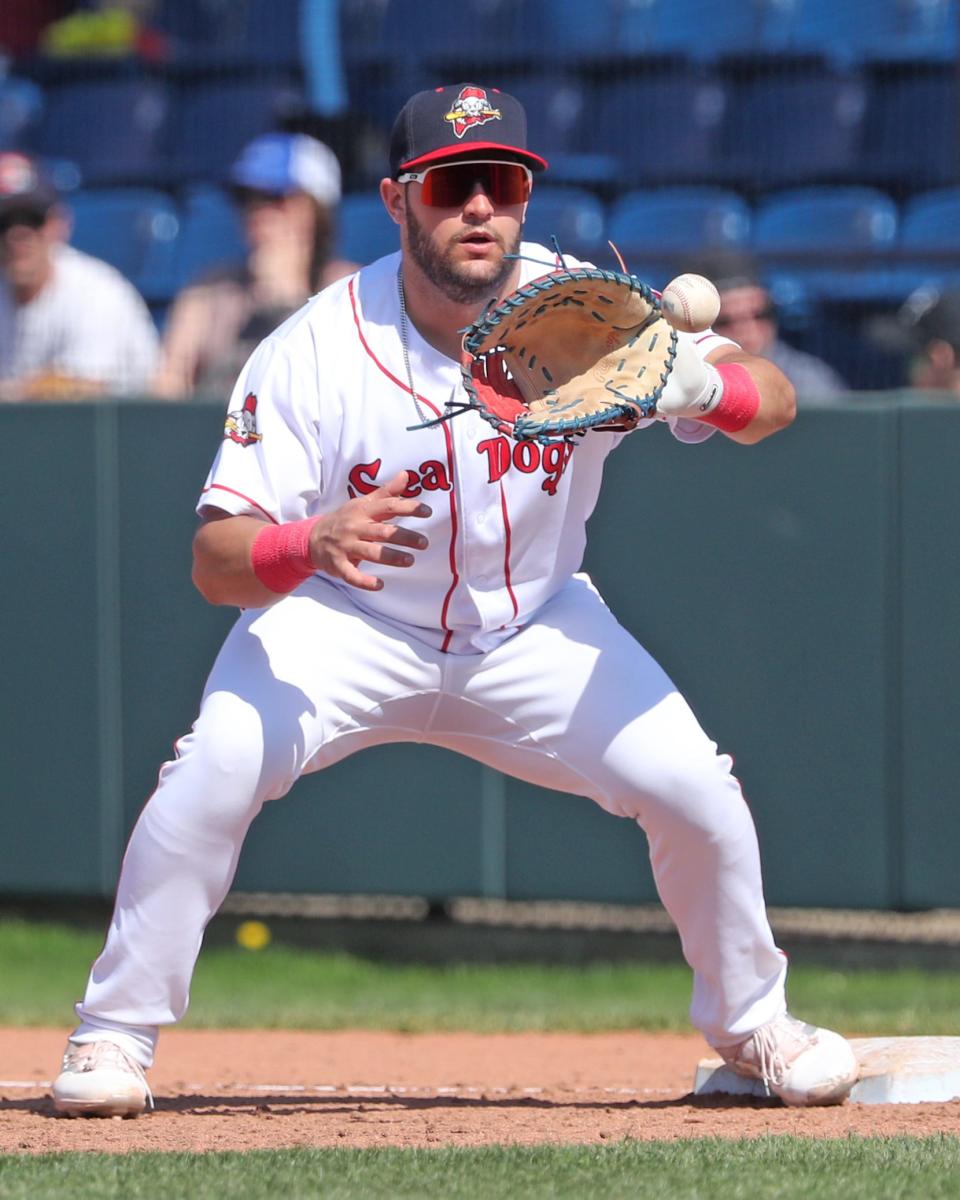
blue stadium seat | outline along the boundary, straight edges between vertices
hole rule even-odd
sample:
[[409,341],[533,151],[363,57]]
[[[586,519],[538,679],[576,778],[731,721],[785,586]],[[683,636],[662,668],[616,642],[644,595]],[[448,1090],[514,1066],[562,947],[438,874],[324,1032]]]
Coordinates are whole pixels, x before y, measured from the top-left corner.
[[753,247],[766,253],[801,253],[821,250],[828,254],[846,250],[866,253],[892,249],[897,232],[898,210],[891,198],[876,189],[852,186],[797,188],[768,197],[757,206],[752,241]]
[[[746,201],[734,192],[705,186],[665,188],[650,192],[640,191],[625,194],[613,203],[608,214],[607,235],[623,256],[632,272],[664,282],[684,269],[694,256],[720,250],[740,251],[748,241],[751,223],[751,210]],[[649,274],[651,263],[659,264],[654,277]]]
[[849,63],[875,58],[904,58],[952,61],[957,51],[958,0],[874,0],[868,5],[854,3],[849,0],[792,0],[791,4],[781,5],[777,19],[785,29],[784,48],[797,52],[822,54],[837,61]]
[[77,191],[68,201],[73,223],[71,242],[76,248],[108,262],[128,278],[149,302],[170,298],[174,284],[174,253],[180,225],[176,206],[166,194],[154,190],[131,188],[127,189],[93,189]]
[[223,189],[214,185],[196,185],[186,191],[181,200],[181,231],[176,245],[175,266],[176,286],[178,290],[210,271],[242,262],[247,254],[243,228],[236,207],[228,193]]
[[0,80],[0,150],[20,148],[28,137],[30,129],[38,123],[44,107],[43,93],[35,83],[29,80],[9,76]]
[[240,60],[262,66],[266,64],[282,66],[295,69],[302,65],[302,41],[301,12],[303,5],[312,0],[299,0],[295,3],[278,3],[274,0],[246,0],[243,25],[234,53]]
[[619,159],[622,184],[627,187],[657,184],[712,181],[716,174],[727,93],[721,78],[686,64],[656,63],[645,63],[626,75],[618,73],[599,80],[588,93],[585,122],[594,151],[613,155]]
[[707,187],[675,187],[650,192],[640,191],[625,194],[612,204],[608,218],[608,235],[619,248],[644,253],[659,247],[668,252],[731,250],[742,249],[748,242],[751,223],[751,209],[742,196],[723,189]]
[[562,252],[594,262],[598,251],[605,249],[605,208],[601,200],[589,190],[572,186],[536,184],[528,210],[524,230],[524,238],[552,248],[552,237],[557,237]]
[[777,0],[742,0],[738,3],[722,5],[715,0],[591,0],[523,0],[524,25],[522,39],[530,61],[541,61],[544,54],[554,61],[598,62],[655,55],[678,55],[708,61],[730,54],[747,55],[764,48],[764,25],[767,10]]
[[901,70],[890,64],[877,65],[870,87],[864,123],[863,155],[860,164],[861,179],[886,187],[915,192],[960,182],[960,157],[958,153],[960,90],[955,65],[905,64]]
[[896,269],[898,277],[903,278],[899,294],[905,296],[920,286],[931,283],[941,288],[960,289],[960,188],[944,188],[916,195],[905,204],[902,211],[898,247],[901,260]]
[[896,7],[901,21],[892,28],[885,29],[870,48],[870,56],[881,59],[896,59],[923,60],[955,64],[960,46],[960,3],[956,0],[900,0]]
[[502,86],[524,104],[527,117],[528,146],[547,157],[579,150],[584,136],[585,86],[574,74],[558,73],[537,75],[524,74],[515,78],[507,77]]
[[399,249],[400,243],[399,228],[388,215],[378,195],[367,192],[347,194],[342,198],[337,218],[338,232],[337,246],[339,256],[364,265]]
[[581,63],[586,60],[607,59],[623,53],[625,49],[620,42],[621,11],[624,0],[591,0],[590,4],[581,0],[524,0],[517,8],[523,14],[518,43],[513,52],[538,62],[542,60]]
[[695,59],[710,60],[726,55],[749,55],[763,49],[764,18],[770,0],[740,0],[736,3],[718,4],[716,0],[621,0],[623,6],[619,41],[624,48],[637,52],[644,50],[663,53],[679,53]]
[[829,71],[815,66],[789,70],[762,71],[749,74],[732,83],[723,131],[723,153],[719,169],[721,176],[741,186],[764,189],[781,188],[792,184],[857,180],[868,92],[865,82],[857,75]]
[[[404,60],[434,65],[457,64],[463,66],[462,79],[467,80],[479,72],[471,64],[498,64],[509,58],[511,50],[520,41],[522,5],[513,0],[460,0],[455,4],[426,4],[421,0],[388,0],[378,31],[378,52],[389,60]],[[438,84],[459,81],[451,78],[434,80]]]
[[[206,2],[202,0],[157,0],[150,21],[168,37],[174,63],[220,69],[245,66],[257,68],[282,66],[295,70],[302,65],[301,9],[304,4],[315,0],[237,0]],[[323,0],[335,4],[337,0]]]
[[171,178],[178,181],[222,181],[244,145],[255,137],[280,126],[285,118],[303,110],[303,91],[291,75],[258,74],[248,78],[224,77],[213,74],[197,79],[183,81],[179,86],[168,124]]
[[61,84],[48,83],[45,88],[45,108],[42,120],[29,138],[29,147],[42,157],[68,159],[76,162],[85,186],[100,186],[128,183],[156,184],[162,181],[165,171],[163,145],[169,113],[169,93],[162,83],[144,76],[67,79]]
[[891,264],[889,256],[895,245],[900,212],[891,198],[875,188],[849,186],[799,188],[773,195],[757,204],[750,246],[771,270],[799,280],[812,294],[833,299],[874,299],[886,296],[891,282]]
[[345,68],[349,113],[369,127],[380,144],[383,169],[386,171],[389,136],[393,121],[402,106],[410,96],[425,85],[419,75],[408,70],[406,65],[356,57],[345,61]]
[[821,54],[844,63],[860,59],[865,49],[864,41],[886,18],[890,5],[881,0],[871,3],[869,14],[865,13],[861,5],[841,0],[794,0],[791,4],[784,6],[787,48],[795,52]]
[[900,232],[900,245],[905,248],[912,247],[960,254],[960,188],[946,188],[919,194],[908,201],[903,210]]
[[242,4],[232,4],[233,16],[228,5],[210,3],[203,0],[155,0],[151,15],[151,23],[170,39],[174,53],[194,47],[213,47],[221,38],[230,37],[230,20],[236,25],[236,13],[242,9]]
[[538,75],[524,73],[514,78],[508,74],[501,80],[503,88],[518,98],[524,106],[527,117],[528,146],[549,160],[549,181],[587,187],[612,184],[620,177],[617,155],[595,151],[590,130],[587,126],[587,86],[572,73],[552,72]]

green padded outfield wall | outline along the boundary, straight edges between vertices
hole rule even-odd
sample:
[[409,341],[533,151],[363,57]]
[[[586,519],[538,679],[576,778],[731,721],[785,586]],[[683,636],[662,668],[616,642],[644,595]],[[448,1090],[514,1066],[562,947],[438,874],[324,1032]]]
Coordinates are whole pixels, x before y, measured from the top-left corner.
[[[960,410],[903,397],[803,412],[791,430],[753,448],[717,437],[700,447],[680,447],[660,428],[627,440],[612,458],[592,529],[587,566],[616,614],[666,666],[720,746],[733,755],[759,830],[770,904],[898,908],[960,905],[955,681],[960,665],[958,530]],[[134,402],[0,408],[0,441],[6,521],[0,534],[5,569],[0,894],[108,895],[113,889],[125,839],[175,739],[190,727],[206,673],[233,614],[206,606],[189,580],[193,506],[223,426],[220,406]],[[250,833],[235,887],[244,890],[498,896],[644,902],[655,898],[642,833],[579,798],[541,791],[439,750],[402,746],[374,749],[300,782],[288,799],[269,805]]]

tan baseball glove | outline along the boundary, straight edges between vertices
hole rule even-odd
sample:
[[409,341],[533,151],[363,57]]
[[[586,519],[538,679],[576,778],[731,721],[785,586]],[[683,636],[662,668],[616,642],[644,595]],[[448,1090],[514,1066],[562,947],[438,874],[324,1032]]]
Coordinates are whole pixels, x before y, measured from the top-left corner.
[[626,273],[583,267],[558,269],[527,284],[489,310],[464,332],[461,366],[469,404],[498,430],[519,440],[560,441],[589,430],[620,431],[631,429],[643,417],[652,416],[674,364],[677,332],[662,316],[659,299],[645,283]]

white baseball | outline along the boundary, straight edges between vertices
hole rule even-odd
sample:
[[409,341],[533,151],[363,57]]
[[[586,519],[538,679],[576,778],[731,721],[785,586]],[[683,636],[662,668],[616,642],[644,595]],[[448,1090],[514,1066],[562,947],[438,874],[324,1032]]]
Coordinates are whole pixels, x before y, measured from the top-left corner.
[[720,296],[714,284],[704,277],[696,274],[683,274],[670,281],[661,294],[661,304],[664,316],[679,331],[690,333],[702,331],[712,326],[719,313],[721,304]]

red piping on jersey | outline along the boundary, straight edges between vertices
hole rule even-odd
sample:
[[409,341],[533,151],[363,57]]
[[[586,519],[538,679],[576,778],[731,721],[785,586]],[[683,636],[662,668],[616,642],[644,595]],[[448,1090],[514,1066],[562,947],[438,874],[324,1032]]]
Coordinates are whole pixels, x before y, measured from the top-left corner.
[[229,493],[240,498],[260,511],[271,523],[275,525],[279,524],[275,518],[261,506],[251,499],[243,494],[231,488],[224,485],[215,483],[208,488],[204,489],[201,495],[205,495],[210,491],[218,489]]
[[500,490],[501,505],[505,534],[504,563],[504,578],[506,588],[511,600],[514,619],[518,614],[518,604],[512,586],[510,568],[511,546],[511,529],[508,512],[505,490],[501,479],[499,484]]
[[[441,626],[445,632],[441,652],[447,652],[453,633],[446,621],[452,596],[459,582],[455,553],[458,528],[455,493],[455,487],[451,486],[449,497],[451,524],[451,537],[449,549],[449,564],[452,577],[452,582],[444,598],[440,618]],[[439,411],[426,397],[411,391],[410,387],[394,376],[376,356],[366,340],[361,328],[355,291],[355,276],[349,280],[348,289],[356,330],[363,349],[382,373],[404,392],[423,402],[437,417],[441,415]],[[455,481],[452,440],[448,425],[441,426],[445,439],[448,471],[451,482]]]

